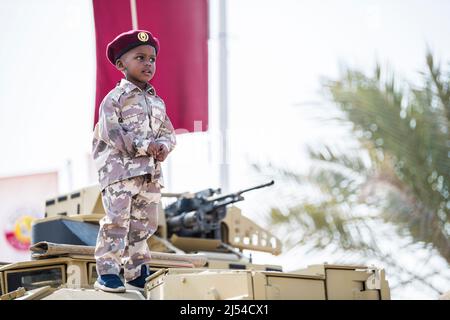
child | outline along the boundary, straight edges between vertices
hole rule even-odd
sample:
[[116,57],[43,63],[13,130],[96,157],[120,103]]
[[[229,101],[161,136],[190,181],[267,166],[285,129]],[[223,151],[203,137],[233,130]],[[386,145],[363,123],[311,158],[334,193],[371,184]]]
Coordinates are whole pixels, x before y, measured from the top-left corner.
[[153,87],[148,83],[155,74],[155,64],[159,49],[159,42],[150,32],[143,30],[132,30],[117,36],[107,47],[107,57],[112,64],[123,73],[124,77],[113,90],[108,93],[101,103],[98,122],[94,130],[93,149],[93,156],[99,175],[105,216],[101,219],[95,252],[97,272],[99,276],[94,287],[109,292],[125,292],[125,287],[119,276],[122,261],[124,266],[124,277],[129,287],[143,289],[145,284],[145,278],[150,274],[147,265],[151,259],[146,240],[157,230],[157,211],[163,179],[161,169],[161,164],[176,145],[174,129],[166,113],[163,100],[157,96]]

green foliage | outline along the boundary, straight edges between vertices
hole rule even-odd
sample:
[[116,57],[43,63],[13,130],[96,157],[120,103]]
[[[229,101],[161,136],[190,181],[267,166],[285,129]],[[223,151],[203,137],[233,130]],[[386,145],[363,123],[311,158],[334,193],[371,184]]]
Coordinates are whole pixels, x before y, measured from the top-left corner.
[[[432,54],[427,54],[428,73],[424,73],[424,85],[420,88],[411,88],[406,84],[400,84],[392,75],[382,82],[380,68],[376,67],[375,76],[368,77],[356,71],[348,70],[341,80],[328,82],[326,86],[331,98],[345,114],[345,118],[353,124],[355,133],[369,153],[374,170],[366,173],[366,183],[377,184],[382,181],[385,188],[389,188],[390,192],[384,193],[381,209],[385,219],[396,222],[401,232],[409,231],[415,240],[433,245],[447,261],[450,261],[449,219],[450,205],[449,191],[450,187],[450,88],[450,76],[443,77],[439,67],[435,66]],[[329,161],[336,163],[335,158]]]
[[320,150],[308,150],[314,164],[307,177],[286,172],[282,173],[296,181],[308,181],[317,196],[315,200],[307,200],[283,212],[279,209],[272,209],[270,222],[276,226],[287,226],[287,240],[291,245],[313,243],[315,248],[323,248],[331,243],[343,249],[378,257],[395,264],[395,257],[385,255],[379,247],[372,230],[386,223],[394,225],[401,236],[407,236],[412,239],[409,244],[436,249],[443,258],[450,263],[450,194],[450,73],[445,74],[429,52],[426,57],[427,71],[423,73],[423,84],[419,87],[414,87],[395,78],[393,74],[386,75],[377,64],[373,77],[354,70],[346,70],[340,79],[326,82],[324,86],[326,94],[339,108],[343,115],[339,120],[344,124],[350,124],[354,135],[358,140],[361,148],[357,150],[346,150],[345,154],[340,154],[326,145]]

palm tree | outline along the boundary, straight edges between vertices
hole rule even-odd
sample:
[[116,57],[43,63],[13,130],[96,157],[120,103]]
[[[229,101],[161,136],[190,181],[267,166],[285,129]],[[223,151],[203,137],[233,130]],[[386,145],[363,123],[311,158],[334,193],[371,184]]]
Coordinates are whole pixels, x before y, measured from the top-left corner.
[[[408,282],[418,278],[413,271],[402,268],[392,253],[387,254],[380,247],[379,235],[390,236],[388,231],[382,231],[384,226],[392,226],[403,239],[409,238],[405,246],[413,248],[421,247],[437,251],[446,261],[450,263],[450,120],[450,73],[444,75],[439,65],[435,64],[432,54],[428,52],[426,57],[427,71],[421,74],[424,81],[420,88],[399,81],[392,75],[385,76],[378,64],[373,76],[367,76],[358,71],[347,69],[339,80],[327,80],[324,85],[326,95],[335,103],[342,114],[337,121],[351,126],[354,136],[358,139],[360,148],[341,153],[326,145],[320,150],[308,149],[314,165],[309,174],[304,176],[280,169],[282,175],[301,183],[309,183],[318,195],[314,200],[303,199],[301,203],[284,210],[277,208],[271,210],[270,223],[291,230],[302,230],[298,233],[286,232],[289,237],[285,238],[292,245],[314,243],[314,248],[323,248],[332,244],[346,250],[380,258],[410,275]],[[426,275],[418,279],[426,283]],[[442,293],[430,283],[426,285]]]

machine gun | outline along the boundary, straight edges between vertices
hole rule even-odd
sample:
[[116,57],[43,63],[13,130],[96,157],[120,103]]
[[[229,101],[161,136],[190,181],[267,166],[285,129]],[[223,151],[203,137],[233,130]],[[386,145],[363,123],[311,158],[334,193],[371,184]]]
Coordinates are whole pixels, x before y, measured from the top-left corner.
[[168,237],[174,234],[183,237],[192,237],[210,239],[221,239],[221,233],[220,222],[225,218],[227,205],[244,200],[243,193],[257,189],[273,185],[274,181],[273,181],[233,193],[212,197],[216,194],[220,194],[220,189],[208,189],[200,191],[196,193],[180,197],[177,201],[171,204],[165,208],[165,213],[168,233]]

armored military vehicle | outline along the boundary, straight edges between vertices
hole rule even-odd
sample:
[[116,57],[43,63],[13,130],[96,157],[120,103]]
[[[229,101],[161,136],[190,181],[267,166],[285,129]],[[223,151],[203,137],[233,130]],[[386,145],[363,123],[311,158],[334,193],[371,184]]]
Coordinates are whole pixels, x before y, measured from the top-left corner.
[[222,195],[220,189],[207,189],[192,193],[163,193],[159,209],[159,218],[157,231],[148,241],[152,257],[149,267],[154,272],[147,278],[144,292],[129,290],[125,293],[108,293],[94,289],[93,285],[97,277],[95,265],[94,251],[100,218],[104,215],[99,186],[92,186],[47,200],[45,217],[34,222],[32,232],[31,261],[0,265],[0,287],[1,299],[15,299],[19,300],[42,299],[54,300],[63,299],[187,299],[191,300],[218,299],[269,300],[278,299],[316,299],[320,300],[335,299],[370,299],[379,300],[390,299],[389,285],[385,278],[384,270],[373,266],[355,265],[321,264],[290,272],[284,272],[280,265],[256,264],[244,254],[244,250],[262,251],[277,255],[281,253],[280,240],[243,215],[241,211],[234,203],[244,200],[243,193],[272,185],[271,182],[234,193]]

